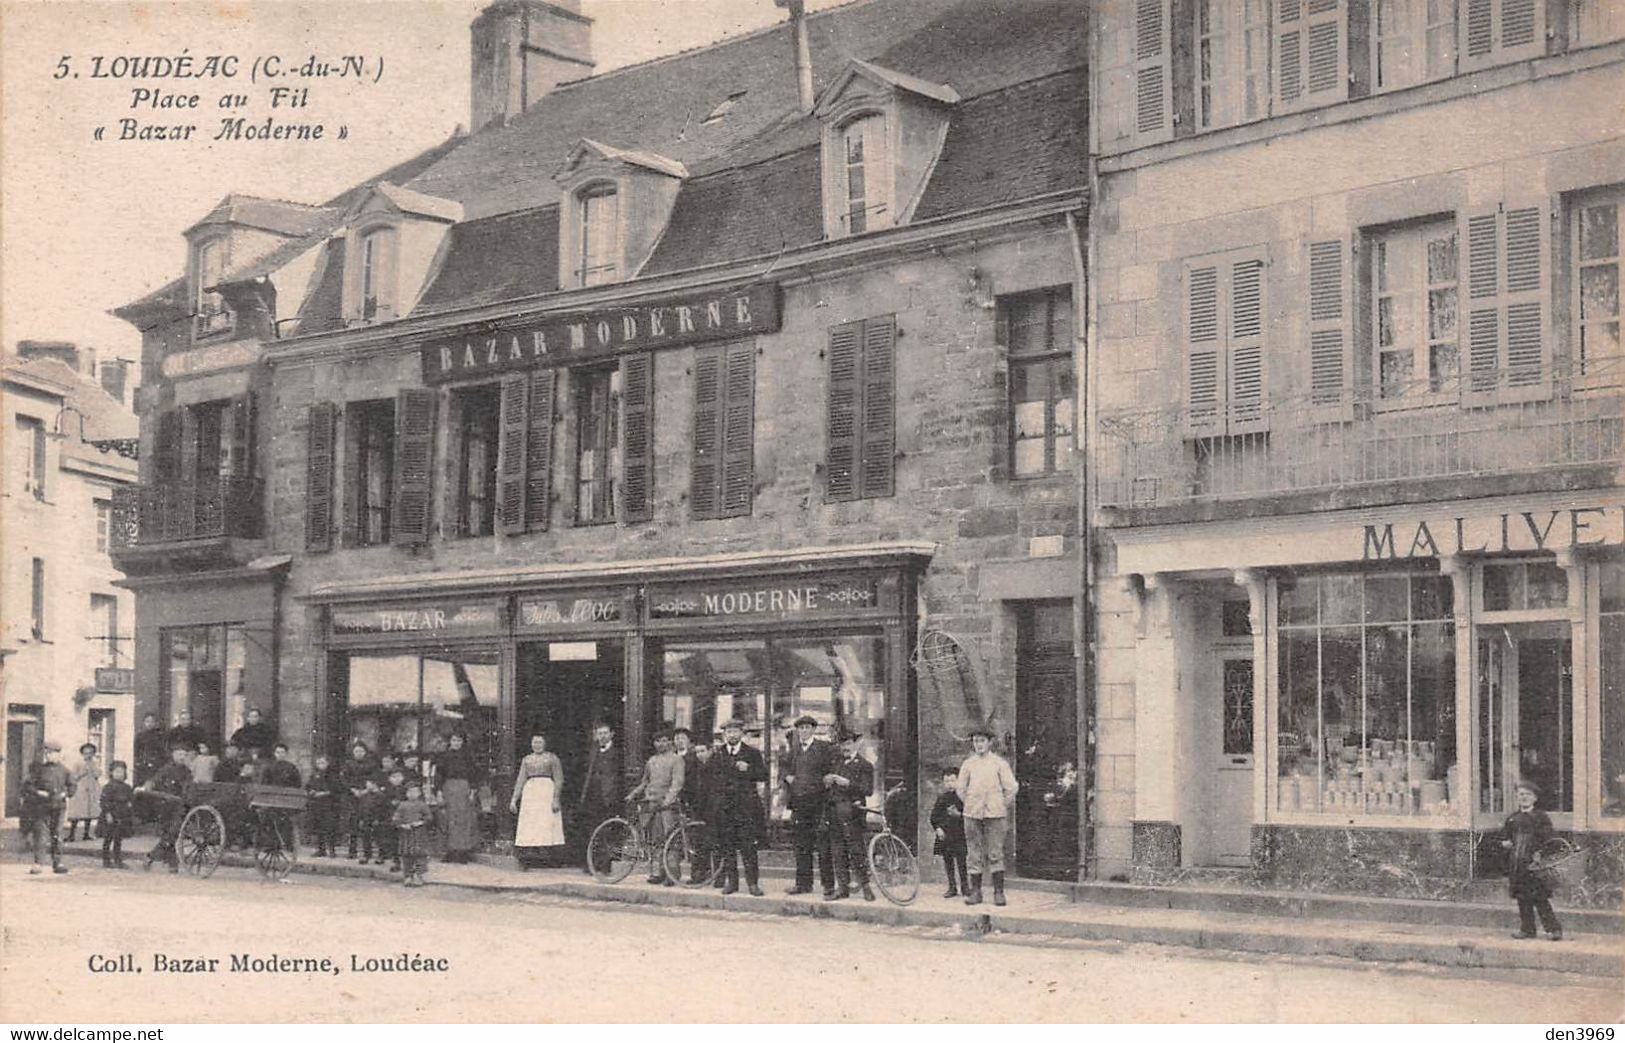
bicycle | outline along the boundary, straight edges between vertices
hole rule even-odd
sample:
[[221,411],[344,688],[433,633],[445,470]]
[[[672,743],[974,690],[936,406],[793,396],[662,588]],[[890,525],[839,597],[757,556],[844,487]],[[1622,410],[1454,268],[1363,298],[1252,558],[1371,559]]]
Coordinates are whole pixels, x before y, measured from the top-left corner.
[[600,823],[591,834],[586,851],[587,868],[594,878],[604,883],[620,883],[640,864],[647,864],[652,871],[658,865],[668,880],[692,887],[707,885],[716,875],[716,859],[712,856],[709,876],[700,881],[694,879],[694,861],[698,847],[689,831],[704,825],[698,820],[690,820],[679,810],[678,823],[664,836],[649,838],[642,823],[643,815],[635,813],[610,818]]
[[[867,856],[870,878],[889,901],[898,905],[908,905],[917,898],[920,884],[918,863],[910,846],[892,831],[890,809],[893,799],[907,787],[901,783],[886,791],[879,813],[882,830],[870,839],[867,849]],[[871,808],[869,815],[878,814]]]

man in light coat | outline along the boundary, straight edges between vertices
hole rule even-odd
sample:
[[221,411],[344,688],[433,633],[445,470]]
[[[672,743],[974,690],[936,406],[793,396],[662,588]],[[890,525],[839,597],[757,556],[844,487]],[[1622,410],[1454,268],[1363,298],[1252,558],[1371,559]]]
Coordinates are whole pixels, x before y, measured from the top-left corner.
[[1003,906],[1007,903],[1004,888],[1004,853],[1009,814],[1018,788],[1013,771],[1005,759],[991,750],[993,734],[990,728],[981,725],[971,731],[972,754],[962,763],[958,777],[958,791],[964,803],[963,817],[968,849],[967,865],[970,870],[970,888],[965,898],[966,904],[973,905],[983,902],[982,885],[985,873],[990,876],[994,891],[994,905]]

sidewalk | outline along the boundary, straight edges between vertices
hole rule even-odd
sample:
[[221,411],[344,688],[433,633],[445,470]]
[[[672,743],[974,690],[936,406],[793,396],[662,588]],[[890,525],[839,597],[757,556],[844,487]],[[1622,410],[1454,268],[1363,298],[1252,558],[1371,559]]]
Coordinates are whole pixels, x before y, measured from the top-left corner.
[[[1066,940],[1148,943],[1261,954],[1340,957],[1373,962],[1417,962],[1461,968],[1529,969],[1625,980],[1625,938],[1616,933],[1571,933],[1562,943],[1516,940],[1509,936],[1516,926],[1516,911],[1508,901],[1504,923],[1497,927],[1339,919],[1206,909],[1111,905],[1073,901],[1070,888],[1016,883],[1009,888],[1010,905],[966,907],[960,899],[942,899],[939,884],[922,883],[919,899],[907,907],[855,898],[826,904],[819,896],[786,896],[784,879],[764,878],[765,897],[647,884],[639,873],[614,886],[598,883],[579,870],[549,869],[526,871],[492,861],[462,865],[432,863],[427,878],[431,886],[510,894],[523,893],[685,910],[743,912],[765,915],[814,917],[867,924],[945,929],[973,938],[1001,934],[1036,944]],[[306,853],[293,872],[399,883],[400,877],[379,866],[363,866],[341,859],[317,859]],[[75,860],[100,858],[99,844],[81,842],[63,847]],[[252,867],[250,857],[229,853],[222,864]]]

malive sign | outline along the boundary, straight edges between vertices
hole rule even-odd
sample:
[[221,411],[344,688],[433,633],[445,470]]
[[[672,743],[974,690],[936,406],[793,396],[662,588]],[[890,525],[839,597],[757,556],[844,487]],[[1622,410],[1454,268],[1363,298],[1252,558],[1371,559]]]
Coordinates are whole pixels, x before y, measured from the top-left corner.
[[1512,511],[1486,516],[1432,516],[1364,525],[1362,561],[1426,558],[1467,554],[1552,551],[1593,546],[1625,546],[1625,505],[1598,505],[1522,511]]

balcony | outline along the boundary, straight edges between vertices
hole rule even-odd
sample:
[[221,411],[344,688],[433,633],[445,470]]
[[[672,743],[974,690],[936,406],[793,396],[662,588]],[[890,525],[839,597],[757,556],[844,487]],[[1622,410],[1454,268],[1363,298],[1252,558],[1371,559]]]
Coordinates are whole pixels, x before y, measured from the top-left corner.
[[257,552],[257,546],[240,547],[240,541],[258,541],[264,533],[262,485],[259,479],[228,477],[189,483],[177,482],[154,483],[115,490],[111,520],[110,547],[115,566],[127,572],[148,572],[169,564],[191,566],[241,563],[246,553]]
[[[1234,407],[1230,416],[1194,416],[1181,409],[1150,409],[1101,415],[1093,458],[1098,500],[1109,526],[1189,521],[1514,493],[1614,485],[1625,457],[1625,360],[1615,358],[1586,364],[1584,373],[1561,367],[1550,384],[1529,371],[1480,372],[1458,380],[1358,388],[1335,398],[1308,395]],[[1226,422],[1246,432],[1214,436],[1197,430],[1195,420],[1217,429]]]

